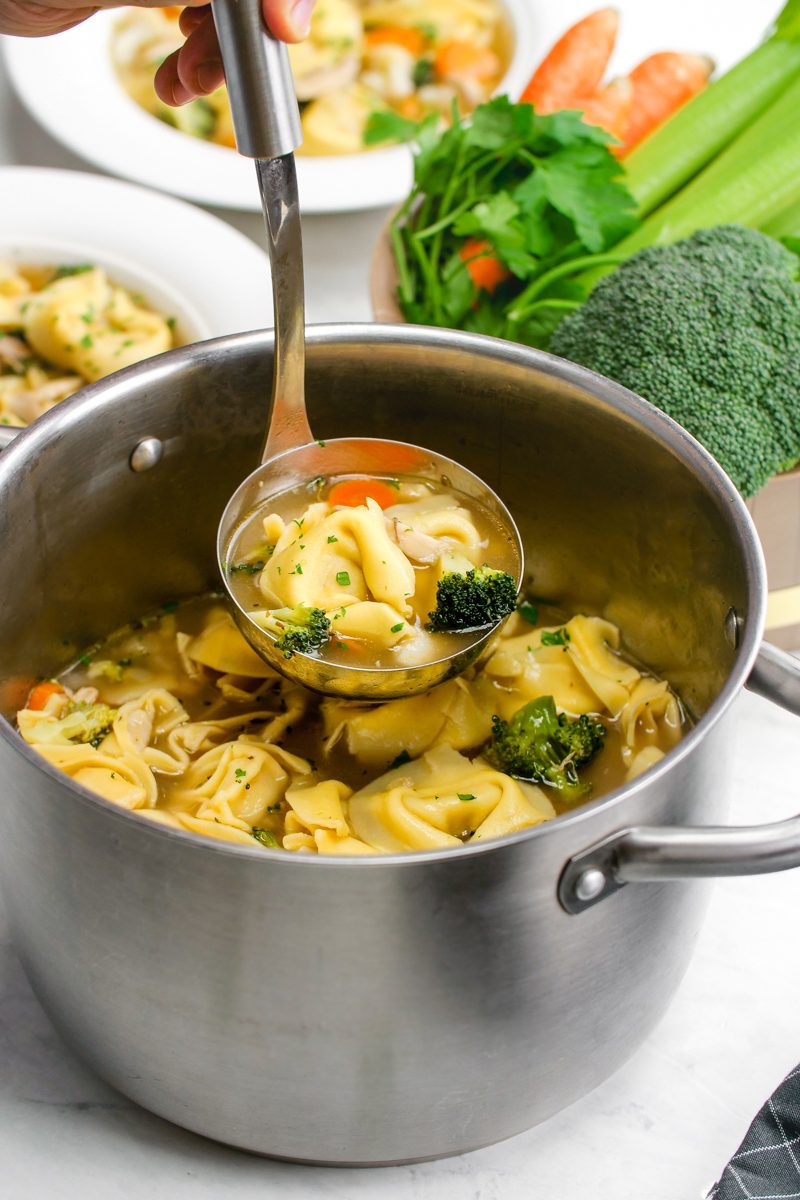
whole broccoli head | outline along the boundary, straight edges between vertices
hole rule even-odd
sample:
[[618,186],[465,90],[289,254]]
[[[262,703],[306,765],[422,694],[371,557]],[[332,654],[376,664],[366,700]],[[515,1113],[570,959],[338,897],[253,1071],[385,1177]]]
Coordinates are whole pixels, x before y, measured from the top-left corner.
[[510,574],[484,566],[462,573],[449,571],[438,581],[436,609],[428,614],[430,619],[426,628],[432,632],[453,632],[479,628],[499,622],[515,610],[517,594],[516,584]]
[[328,641],[330,634],[331,622],[322,609],[299,604],[295,609],[281,609],[270,612],[267,617],[258,622],[266,629],[276,635],[276,648],[282,651],[285,658],[289,659],[296,653],[309,653],[320,648]]
[[577,772],[579,767],[586,765],[602,746],[606,731],[600,720],[585,714],[572,721],[564,714],[558,715],[552,695],[531,701],[515,713],[510,724],[495,716],[492,740],[484,754],[490,764],[508,775],[531,782],[548,784],[556,788],[563,802],[573,802],[586,796],[591,791],[591,785],[580,782]]
[[734,224],[700,231],[682,242],[642,250],[597,284],[582,307],[565,319],[551,338],[552,352],[596,371],[633,390],[675,419],[709,450],[745,497],[753,496],[774,475],[800,461],[800,288],[795,281],[799,260],[783,246],[764,234]]

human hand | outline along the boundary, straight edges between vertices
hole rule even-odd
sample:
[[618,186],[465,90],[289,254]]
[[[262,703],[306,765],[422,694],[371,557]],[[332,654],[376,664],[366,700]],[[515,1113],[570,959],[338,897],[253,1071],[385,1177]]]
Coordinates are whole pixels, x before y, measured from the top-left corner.
[[[180,106],[199,96],[207,95],[216,90],[224,81],[224,73],[210,4],[189,1],[190,6],[184,9],[179,21],[181,32],[188,38],[182,48],[169,56],[158,69],[155,78],[155,89],[160,99],[168,105]],[[276,38],[287,43],[300,42],[308,36],[314,0],[262,0],[265,21]]]
[[[183,47],[168,57],[158,70],[155,80],[156,91],[164,103],[180,106],[199,96],[210,94],[223,83],[224,74],[210,6],[202,0],[186,0],[187,6],[180,17],[180,27],[187,39]],[[0,0],[0,33],[29,37],[45,36],[69,29],[87,19],[101,8],[118,6],[117,0],[103,0],[98,4],[87,4],[82,0]],[[288,43],[300,42],[308,35],[314,0],[262,0],[265,19],[274,36]],[[160,0],[139,0],[140,7],[162,7]]]

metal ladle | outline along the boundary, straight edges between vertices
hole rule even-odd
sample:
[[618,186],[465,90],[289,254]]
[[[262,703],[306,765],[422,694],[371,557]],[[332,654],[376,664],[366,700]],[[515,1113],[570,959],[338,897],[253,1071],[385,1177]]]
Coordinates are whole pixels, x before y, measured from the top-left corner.
[[359,475],[409,476],[446,484],[479,502],[499,519],[515,549],[518,565],[515,583],[521,583],[523,555],[518,531],[505,505],[487,485],[453,460],[413,445],[385,440],[346,438],[317,442],[309,427],[305,403],[305,336],[302,240],[294,152],[303,139],[287,48],[264,27],[260,0],[213,0],[212,9],[224,66],[238,152],[254,159],[265,217],[272,274],[275,334],[273,376],[269,424],[261,465],[241,484],[227,505],[218,529],[217,552],[221,572],[237,625],[254,650],[277,671],[313,690],[354,700],[379,701],[418,694],[459,673],[477,659],[497,626],[478,630],[470,646],[436,662],[378,670],[344,665],[297,653],[287,660],[275,645],[275,638],[255,623],[231,592],[226,564],[231,539],[247,517],[280,494],[322,476]]

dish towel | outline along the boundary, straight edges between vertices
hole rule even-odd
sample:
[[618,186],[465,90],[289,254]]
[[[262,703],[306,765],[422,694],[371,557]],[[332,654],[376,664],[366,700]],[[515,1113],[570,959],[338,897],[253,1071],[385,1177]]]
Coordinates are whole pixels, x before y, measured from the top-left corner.
[[728,1164],[720,1180],[709,1193],[708,1200],[788,1200],[800,1197],[800,1067],[797,1067],[784,1081],[756,1116],[740,1148]]

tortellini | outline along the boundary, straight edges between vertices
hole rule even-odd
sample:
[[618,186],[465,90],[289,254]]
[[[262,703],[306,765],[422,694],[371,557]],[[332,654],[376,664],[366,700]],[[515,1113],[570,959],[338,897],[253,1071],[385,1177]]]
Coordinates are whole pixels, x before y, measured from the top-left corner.
[[393,769],[353,796],[349,802],[350,819],[355,832],[364,842],[385,853],[459,847],[466,840],[483,840],[505,835],[552,818],[556,815],[555,809],[539,788],[516,781],[490,767],[479,759],[471,761],[446,744],[408,765]]
[[[421,696],[372,706],[319,697],[282,678],[255,656],[220,603],[205,599],[186,605],[185,614],[168,612],[125,629],[58,681],[33,690],[29,706],[17,714],[19,732],[44,758],[90,791],[161,826],[246,846],[306,854],[367,856],[458,848],[509,835],[554,818],[559,810],[556,790],[511,778],[482,756],[492,736],[494,718],[506,719],[530,700],[553,695],[558,709],[572,716],[590,712],[607,724],[607,738],[599,754],[597,778],[608,788],[635,779],[660,761],[681,736],[685,714],[667,683],[645,674],[619,654],[619,629],[603,618],[578,615],[562,626],[534,627],[516,614],[481,665]],[[330,513],[318,507],[309,524],[322,530]],[[289,531],[282,521],[269,526],[278,540]]]
[[[367,0],[325,0],[317,5],[311,17],[309,37],[288,49],[297,97],[303,107],[301,155],[323,156],[359,153],[369,149],[364,136],[371,116],[391,110],[415,122],[430,113],[441,114],[442,124],[451,122],[453,101],[464,114],[492,95],[510,55],[509,32],[502,8],[495,0]],[[128,8],[115,25],[110,52],[121,84],[138,105],[182,133],[231,148],[236,147],[226,86],[176,109],[165,105],[156,95],[153,79],[160,63],[183,44],[178,8],[142,9]]]
[[[310,650],[329,657],[331,651],[356,648],[374,656],[369,666],[406,665],[434,661],[455,652],[447,642],[449,631],[430,632],[430,616],[437,607],[439,582],[449,575],[465,576],[484,565],[508,575],[518,568],[512,542],[495,518],[477,502],[440,485],[411,479],[384,481],[384,479],[319,480],[319,498],[309,504],[305,488],[280,498],[281,512],[258,510],[250,514],[228,548],[230,587],[252,619],[279,638],[285,623],[291,624],[300,609],[324,614],[328,631],[317,637]],[[513,607],[513,577],[508,579]],[[394,653],[381,659],[380,652],[388,650]]]
[[[22,268],[0,261],[0,424],[25,426],[84,385],[123,367],[173,347],[173,335],[168,320],[140,305],[125,289],[112,285],[100,268],[65,268],[66,273],[36,290]],[[28,273],[44,278],[56,272],[30,268]]]
[[25,312],[23,330],[27,341],[42,358],[58,366],[76,373],[89,383],[120,369],[170,349],[172,345],[171,329],[163,317],[138,305],[125,289],[112,285],[101,268],[93,268],[55,281],[31,297]]

